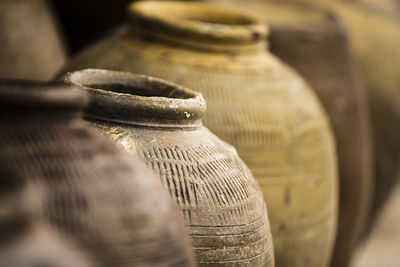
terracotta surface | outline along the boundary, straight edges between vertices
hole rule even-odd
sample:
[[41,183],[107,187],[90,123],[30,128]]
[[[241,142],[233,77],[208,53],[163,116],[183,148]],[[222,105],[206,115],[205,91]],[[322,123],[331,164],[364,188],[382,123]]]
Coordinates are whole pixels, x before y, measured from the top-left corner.
[[48,5],[45,0],[1,0],[0,5],[0,78],[15,79],[31,79],[47,81],[53,77],[66,61],[66,56],[64,47],[56,21],[51,9]]
[[2,249],[12,249],[13,241],[23,239],[29,244],[31,227],[41,223],[46,223],[65,236],[84,254],[89,258],[94,266],[193,266],[192,255],[181,218],[178,211],[159,181],[141,161],[118,149],[100,134],[80,119],[80,110],[84,107],[88,100],[84,91],[71,87],[58,84],[46,84],[8,81],[0,83],[0,179],[1,185],[0,198],[2,205],[0,217]]
[[261,186],[268,208],[278,266],[327,266],[330,259],[336,230],[337,210],[337,179],[334,143],[328,120],[313,91],[297,73],[283,64],[274,56],[266,51],[267,28],[256,19],[242,13],[198,3],[161,2],[146,2],[131,5],[129,12],[129,22],[119,31],[85,50],[72,60],[66,70],[75,70],[87,67],[95,67],[129,71],[160,77],[202,92],[207,100],[208,109],[204,117],[204,124],[219,137],[235,146],[240,156],[250,168]]
[[367,109],[365,91],[359,76],[354,67],[353,58],[349,46],[347,29],[344,22],[329,10],[308,2],[282,0],[272,1],[249,0],[244,3],[240,0],[214,0],[213,3],[218,4],[232,6],[253,12],[262,20],[270,25],[269,43],[271,52],[296,69],[310,84],[326,109],[332,124],[337,143],[340,185],[339,224],[335,251],[332,266],[348,266],[359,236],[367,222],[371,201],[373,185],[372,168],[372,159],[369,114]]
[[248,169],[238,156],[234,148],[223,142],[202,125],[201,118],[205,110],[205,102],[201,94],[155,78],[125,73],[100,70],[85,70],[67,75],[65,80],[78,85],[90,92],[91,104],[86,113],[87,119],[114,142],[123,147],[129,152],[142,158],[159,176],[164,185],[180,208],[192,237],[192,243],[199,266],[274,266],[273,248],[266,209],[260,188]]

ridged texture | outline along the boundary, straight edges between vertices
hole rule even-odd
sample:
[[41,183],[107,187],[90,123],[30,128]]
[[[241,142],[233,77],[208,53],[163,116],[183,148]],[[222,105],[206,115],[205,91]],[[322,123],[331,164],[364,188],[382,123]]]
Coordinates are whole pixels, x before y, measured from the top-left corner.
[[221,52],[190,49],[177,45],[169,45],[145,36],[141,38],[137,32],[124,28],[112,36],[96,44],[84,51],[71,61],[66,70],[75,70],[87,67],[107,68],[146,74],[172,81],[202,92],[207,102],[208,109],[203,122],[217,136],[235,146],[239,154],[260,184],[268,209],[274,243],[277,266],[328,266],[336,234],[337,179],[334,143],[328,121],[314,93],[299,76],[267,52]]
[[93,122],[104,134],[110,137],[112,141],[122,146],[129,152],[137,155],[144,160],[159,176],[164,185],[180,208],[192,237],[192,242],[199,266],[274,266],[273,248],[266,209],[259,186],[244,163],[240,160],[235,151],[217,138],[204,127],[189,129],[175,129],[171,130],[142,127],[119,126],[100,122]]
[[[96,266],[192,266],[191,255],[182,222],[179,218],[179,214],[158,179],[138,160],[120,151],[99,134],[80,121],[63,121],[61,117],[58,121],[47,124],[42,122],[35,124],[30,123],[16,124],[2,121],[0,132],[0,170],[4,180],[6,174],[22,181],[27,181],[41,189],[34,195],[41,196],[35,217],[46,223],[50,223],[54,227],[70,238],[82,251],[86,253]],[[11,187],[5,194],[13,194]]]

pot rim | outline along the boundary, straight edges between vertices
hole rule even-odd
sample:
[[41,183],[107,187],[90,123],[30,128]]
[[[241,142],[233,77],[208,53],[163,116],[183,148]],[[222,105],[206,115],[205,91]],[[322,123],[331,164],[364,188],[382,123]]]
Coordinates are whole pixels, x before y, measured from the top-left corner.
[[265,49],[265,45],[268,32],[268,27],[256,17],[243,11],[205,3],[174,1],[138,1],[131,4],[128,8],[128,18],[133,22],[132,26],[158,37],[174,41],[184,45],[200,46],[211,45],[224,45],[232,47],[261,45]]
[[92,119],[100,120],[110,122],[155,127],[197,127],[202,125],[201,119],[206,109],[206,103],[201,93],[164,80],[145,75],[125,72],[100,69],[85,69],[67,73],[63,78],[66,83],[75,85],[89,92],[90,98],[90,103],[86,111],[85,117]]

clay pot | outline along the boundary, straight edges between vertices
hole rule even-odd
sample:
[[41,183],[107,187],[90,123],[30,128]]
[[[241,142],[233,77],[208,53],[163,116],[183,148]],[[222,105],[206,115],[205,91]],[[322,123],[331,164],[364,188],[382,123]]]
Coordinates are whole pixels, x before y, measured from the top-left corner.
[[223,142],[202,125],[201,119],[206,108],[206,104],[201,94],[162,80],[142,75],[136,75],[120,72],[90,69],[71,73],[66,76],[66,81],[80,86],[90,92],[91,104],[86,113],[87,119],[114,142],[126,149],[129,153],[137,155],[144,160],[159,176],[164,185],[180,208],[192,237],[192,243],[199,266],[274,266],[274,254],[266,208],[259,186],[246,166],[238,156],[234,148]]
[[271,52],[296,69],[311,85],[326,109],[332,124],[337,143],[340,186],[339,225],[336,244],[333,258],[334,266],[344,267],[348,265],[359,237],[367,222],[368,218],[373,185],[370,125],[365,95],[365,90],[355,69],[347,35],[347,30],[342,20],[331,12],[314,4],[298,1],[245,1],[233,0],[223,1],[214,1],[226,5],[238,6],[253,12],[269,25],[271,30],[269,38]]
[[278,266],[326,266],[330,259],[336,233],[337,207],[337,179],[334,143],[327,117],[312,90],[299,75],[282,63],[266,50],[267,27],[252,16],[225,8],[218,8],[206,4],[189,2],[158,2],[146,1],[133,4],[129,9],[130,23],[110,37],[95,44],[78,55],[69,63],[68,70],[80,69],[84,67],[98,67],[142,73],[166,79],[200,91],[204,94],[209,109],[203,119],[205,125],[219,137],[235,146],[240,156],[249,167],[261,186],[268,209]]
[[64,46],[56,24],[56,20],[45,0],[1,0],[0,5],[0,78],[21,79],[50,80],[59,70],[66,61],[66,55]]
[[[81,90],[57,84],[45,84],[7,81],[0,83],[0,169],[2,209],[0,220],[2,242],[23,237],[26,231],[37,222],[45,222],[68,238],[89,256],[95,266],[193,266],[189,244],[178,211],[159,181],[143,163],[118,149],[80,119],[80,111],[87,101],[86,93]],[[32,189],[31,197],[24,201],[18,195],[24,196]]]
[[373,0],[368,4],[369,0],[351,1],[332,1],[312,0],[330,8],[343,17],[348,26],[353,51],[360,67],[361,73],[366,87],[370,110],[374,144],[375,160],[375,195],[373,202],[371,222],[375,221],[382,207],[390,195],[395,185],[400,179],[400,110],[399,106],[400,100],[400,77],[398,67],[400,60],[400,13],[398,9],[388,8],[389,1],[381,1]]

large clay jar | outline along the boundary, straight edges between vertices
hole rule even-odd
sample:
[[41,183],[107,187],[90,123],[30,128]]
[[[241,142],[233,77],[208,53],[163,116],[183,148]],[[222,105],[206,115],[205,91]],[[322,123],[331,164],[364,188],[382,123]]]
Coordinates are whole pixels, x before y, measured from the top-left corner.
[[266,50],[266,36],[268,31],[265,25],[253,17],[227,8],[219,8],[202,3],[184,2],[158,2],[146,1],[134,3],[129,9],[130,23],[110,37],[88,48],[71,61],[68,70],[86,67],[96,67],[130,71],[151,75],[173,81],[202,92],[207,102],[208,110],[204,117],[204,124],[219,137],[235,146],[240,156],[249,167],[261,186],[268,209],[274,243],[277,266],[326,266],[330,259],[336,233],[337,207],[337,178],[335,153],[331,130],[326,116],[313,91],[299,75]]
[[269,38],[271,52],[296,69],[306,78],[313,88],[326,109],[332,124],[337,143],[337,147],[340,184],[340,198],[338,231],[333,261],[333,266],[345,267],[349,263],[357,241],[368,219],[373,184],[372,175],[372,159],[369,120],[364,88],[355,70],[352,55],[350,50],[346,27],[341,19],[327,10],[311,3],[296,1],[274,1],[251,0],[244,2],[240,0],[214,0],[216,3],[240,7],[250,11],[257,15],[270,26],[271,31]]
[[56,20],[45,0],[0,0],[0,78],[21,79],[50,80],[65,63],[66,55],[62,40],[56,24]]
[[375,196],[373,202],[372,219],[376,219],[383,205],[400,178],[400,89],[400,72],[398,68],[398,62],[400,62],[400,13],[396,8],[388,9],[390,0],[386,1],[370,0],[348,1],[335,1],[311,0],[326,5],[343,17],[348,26],[351,45],[360,66],[362,77],[366,86],[370,110],[374,142],[375,162]]
[[80,86],[90,92],[91,104],[86,113],[87,119],[114,142],[125,148],[129,152],[142,158],[159,176],[164,185],[180,208],[189,230],[199,266],[274,266],[274,254],[266,208],[259,186],[247,167],[238,156],[234,148],[219,139],[202,125],[201,119],[206,108],[205,101],[201,94],[168,82],[142,75],[136,75],[120,72],[100,70],[83,70],[66,75],[66,81]]
[[[57,84],[43,84],[9,81],[0,83],[0,170],[2,209],[0,218],[2,239],[19,236],[29,229],[32,220],[46,223],[65,236],[87,254],[94,266],[193,266],[190,248],[178,211],[160,182],[143,163],[119,149],[80,119],[80,111],[87,101],[86,93],[79,89]],[[32,192],[33,197],[28,197],[23,202],[19,196],[29,196],[22,192]]]

